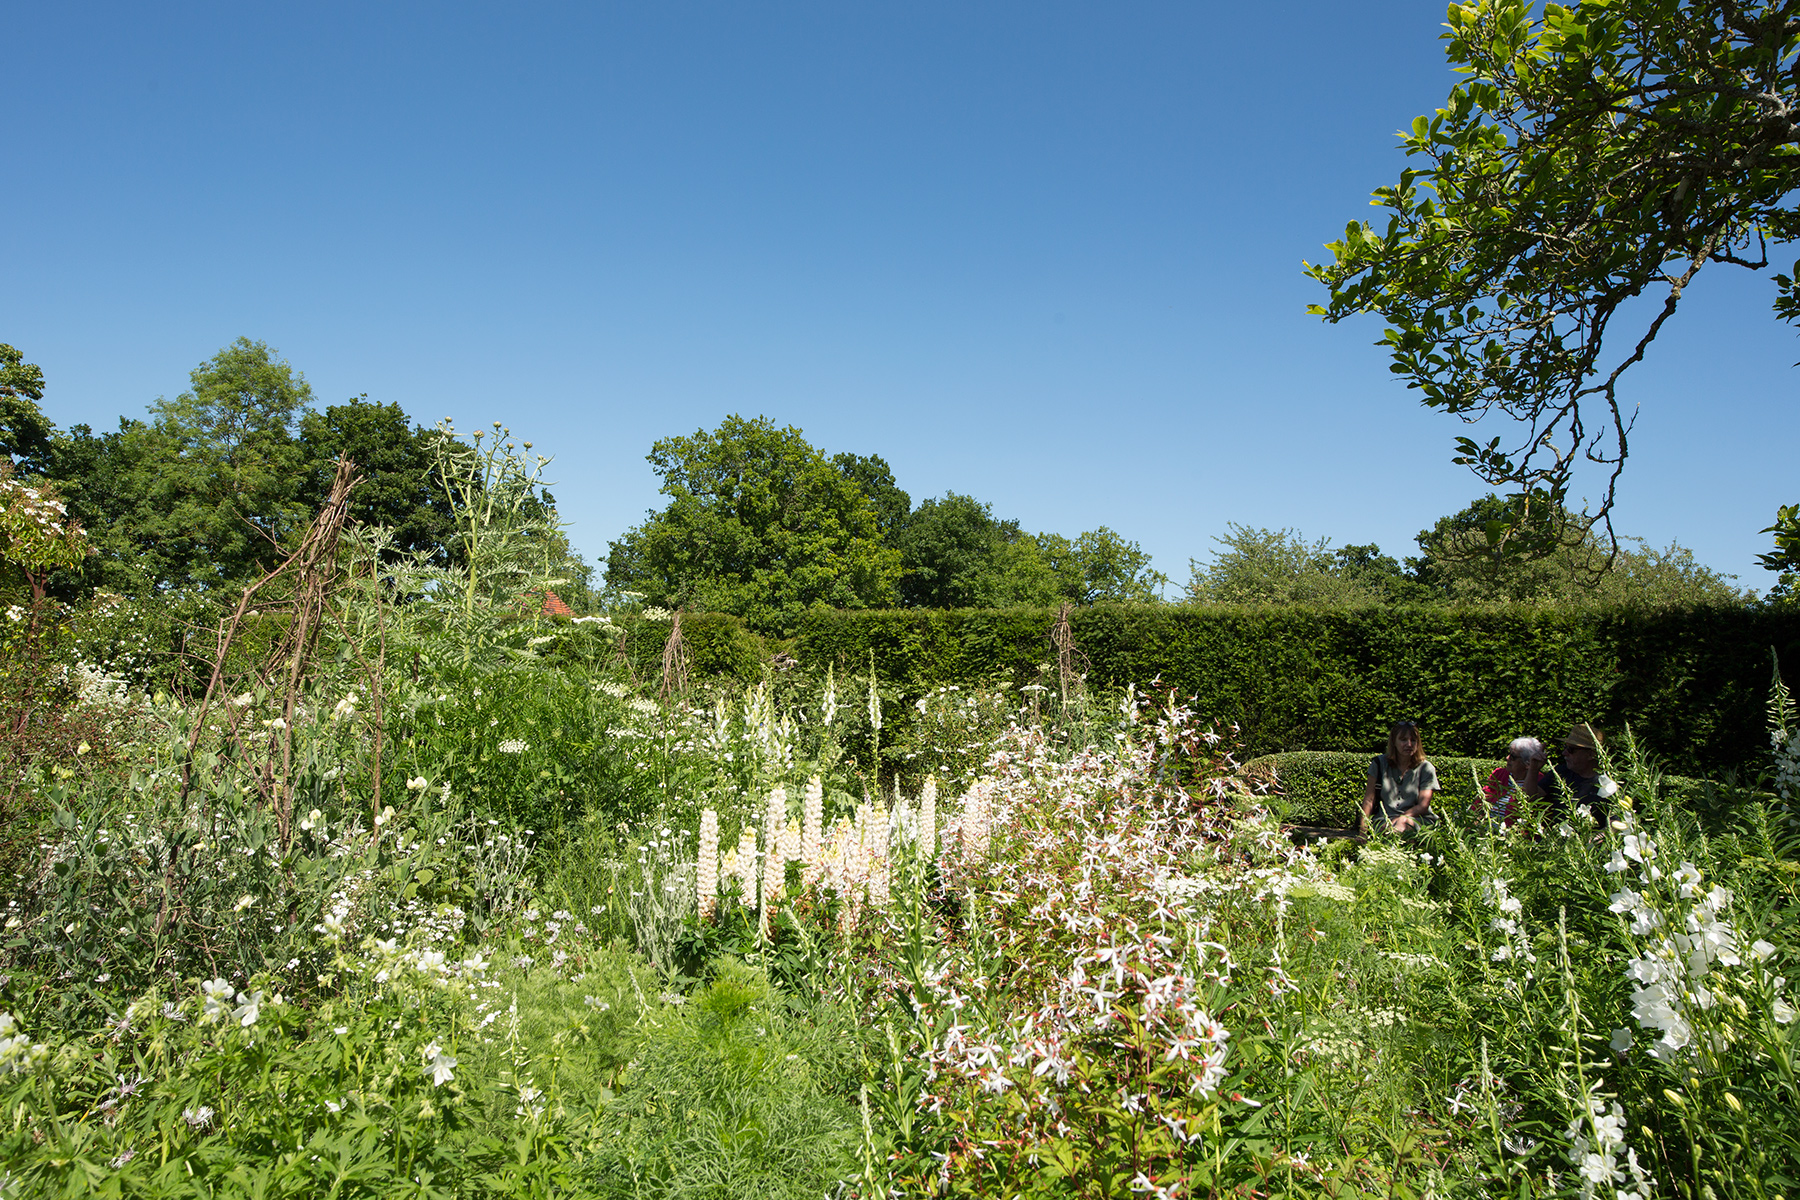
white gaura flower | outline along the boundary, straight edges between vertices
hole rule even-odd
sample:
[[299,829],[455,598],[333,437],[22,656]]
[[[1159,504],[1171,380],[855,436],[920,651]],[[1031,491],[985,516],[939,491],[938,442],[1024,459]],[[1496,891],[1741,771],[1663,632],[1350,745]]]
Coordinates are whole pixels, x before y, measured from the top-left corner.
[[439,1044],[435,1040],[422,1049],[426,1062],[424,1071],[431,1079],[433,1086],[439,1086],[453,1079],[453,1071],[457,1064],[457,1058],[443,1053]]

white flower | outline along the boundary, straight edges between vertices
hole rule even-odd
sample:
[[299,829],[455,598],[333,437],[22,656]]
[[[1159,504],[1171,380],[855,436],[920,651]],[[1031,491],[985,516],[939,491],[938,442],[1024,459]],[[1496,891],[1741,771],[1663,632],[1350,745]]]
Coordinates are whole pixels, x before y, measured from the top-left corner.
[[1634,1042],[1633,1036],[1630,1030],[1626,1028],[1618,1028],[1613,1031],[1610,1043],[1611,1048],[1615,1053],[1623,1054],[1630,1050]]
[[335,705],[332,714],[333,720],[338,720],[355,715],[357,705],[359,701],[356,693],[352,691]]
[[256,902],[254,897],[249,894],[244,894],[236,903],[232,912],[241,912],[248,908],[252,907]]
[[453,1079],[453,1070],[457,1065],[457,1059],[443,1053],[438,1043],[433,1041],[423,1048],[423,1054],[426,1060],[425,1072],[431,1079],[433,1086],[439,1086]]
[[248,1028],[256,1024],[264,994],[260,989],[252,993],[238,995],[239,1007],[232,1013],[242,1027]]
[[229,982],[222,978],[216,978],[202,982],[202,991],[204,999],[204,1007],[201,1019],[203,1023],[209,1023],[219,1019],[223,1016],[235,990]]
[[1774,954],[1777,949],[1772,944],[1759,938],[1750,947],[1752,957],[1758,961],[1764,961]]
[[415,777],[408,780],[406,786],[408,791],[422,792],[429,786],[427,780],[423,777]]
[[500,743],[497,747],[498,752],[505,754],[514,755],[522,753],[528,749],[528,743],[522,740],[508,739]]
[[1797,1014],[1796,1008],[1784,999],[1778,998],[1773,1002],[1772,1014],[1777,1023],[1785,1025],[1792,1022]]
[[1619,785],[1608,776],[1601,774],[1596,778],[1596,791],[1598,796],[1603,799],[1611,797],[1619,791]]
[[323,828],[324,818],[321,810],[314,808],[299,824],[299,828],[303,831],[311,831],[317,828]]
[[210,1106],[202,1105],[197,1108],[184,1108],[182,1115],[183,1120],[193,1129],[200,1129],[209,1124],[214,1115],[214,1111]]

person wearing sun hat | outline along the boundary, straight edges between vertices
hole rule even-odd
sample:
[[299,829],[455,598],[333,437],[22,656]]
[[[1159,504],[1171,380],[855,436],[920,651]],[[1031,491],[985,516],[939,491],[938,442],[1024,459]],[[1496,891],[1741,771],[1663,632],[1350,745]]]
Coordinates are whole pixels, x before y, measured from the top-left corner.
[[1581,723],[1573,726],[1563,741],[1561,762],[1543,775],[1544,789],[1554,816],[1567,816],[1572,808],[1586,806],[1598,822],[1606,819],[1609,799],[1617,790],[1617,785],[1599,770],[1599,753],[1604,741],[1603,735],[1590,724]]

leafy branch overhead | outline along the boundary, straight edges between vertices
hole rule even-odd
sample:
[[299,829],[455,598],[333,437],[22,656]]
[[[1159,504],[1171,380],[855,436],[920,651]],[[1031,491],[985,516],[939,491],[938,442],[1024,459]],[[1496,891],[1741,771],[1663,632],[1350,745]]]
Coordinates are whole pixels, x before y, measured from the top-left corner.
[[[1455,460],[1510,497],[1512,519],[1493,531],[1495,540],[1534,554],[1552,549],[1561,532],[1532,518],[1565,502],[1576,469],[1586,461],[1605,471],[1606,489],[1580,528],[1599,522],[1607,529],[1637,410],[1618,393],[1621,378],[1646,352],[1702,267],[1715,263],[1767,270],[1769,244],[1800,236],[1794,191],[1799,183],[1800,5],[1780,0],[1585,0],[1572,6],[1546,5],[1536,20],[1526,0],[1482,0],[1449,8],[1446,54],[1461,80],[1436,114],[1416,118],[1402,145],[1422,163],[1373,196],[1388,213],[1384,229],[1354,221],[1330,248],[1335,260],[1306,270],[1330,290],[1329,302],[1309,309],[1332,322],[1367,312],[1384,317],[1392,370],[1421,392],[1425,405],[1474,421],[1496,411],[1524,428],[1512,438],[1458,438]],[[1775,312],[1786,321],[1800,317],[1800,263],[1791,275],[1776,274]]]

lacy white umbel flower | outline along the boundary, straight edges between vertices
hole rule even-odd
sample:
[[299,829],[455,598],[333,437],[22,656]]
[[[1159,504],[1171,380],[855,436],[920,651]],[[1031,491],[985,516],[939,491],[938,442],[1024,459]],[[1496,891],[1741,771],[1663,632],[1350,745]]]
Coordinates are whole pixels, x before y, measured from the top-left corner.
[[508,739],[500,743],[497,747],[498,752],[511,755],[521,754],[528,749],[528,743],[522,740]]

